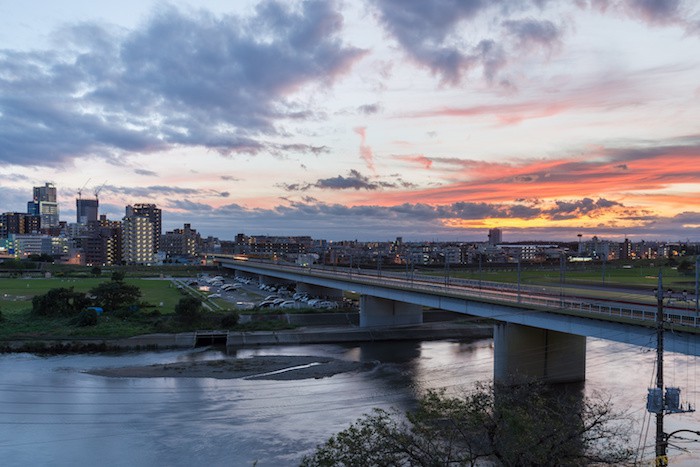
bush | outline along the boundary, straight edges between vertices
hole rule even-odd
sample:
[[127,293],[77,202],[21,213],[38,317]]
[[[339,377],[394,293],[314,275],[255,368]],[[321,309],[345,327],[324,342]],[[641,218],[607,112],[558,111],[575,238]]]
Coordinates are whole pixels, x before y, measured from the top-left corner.
[[34,296],[32,300],[32,313],[36,315],[53,317],[60,316],[73,316],[77,314],[87,306],[89,305],[89,300],[86,298],[84,293],[75,292],[72,288],[58,288],[49,290],[46,294]]
[[97,312],[94,310],[86,310],[81,311],[75,319],[74,324],[81,327],[92,326],[97,325]]
[[185,324],[192,324],[198,321],[201,317],[202,302],[197,298],[189,296],[187,297],[181,298],[175,307],[175,314],[178,320],[179,321]]
[[239,321],[239,317],[238,313],[234,312],[230,312],[222,317],[221,320],[221,326],[227,329],[233,328],[237,325]]

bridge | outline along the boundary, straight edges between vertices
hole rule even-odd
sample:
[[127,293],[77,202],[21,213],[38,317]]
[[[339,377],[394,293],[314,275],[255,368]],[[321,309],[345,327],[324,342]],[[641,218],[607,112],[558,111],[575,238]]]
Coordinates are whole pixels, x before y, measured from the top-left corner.
[[[585,374],[586,336],[653,348],[657,345],[655,324],[657,309],[655,302],[643,303],[624,302],[598,297],[591,298],[566,296],[563,291],[545,287],[536,287],[410,274],[392,273],[345,268],[307,267],[216,254],[212,260],[222,267],[233,270],[237,274],[256,278],[262,283],[286,282],[296,284],[297,288],[318,296],[342,297],[342,291],[352,291],[360,295],[360,327],[370,327],[421,324],[424,306],[494,320],[494,376],[496,380],[505,380],[513,374],[555,382],[584,381]],[[664,320],[667,328],[674,331],[665,333],[665,350],[691,355],[700,355],[700,323],[694,307],[664,307]]]

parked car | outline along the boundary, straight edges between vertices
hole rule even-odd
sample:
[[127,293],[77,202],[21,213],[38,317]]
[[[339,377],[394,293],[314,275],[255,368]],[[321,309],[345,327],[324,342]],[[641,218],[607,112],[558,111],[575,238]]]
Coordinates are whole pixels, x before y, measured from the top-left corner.
[[286,309],[290,309],[297,308],[297,302],[293,300],[286,300],[278,305],[279,308]]

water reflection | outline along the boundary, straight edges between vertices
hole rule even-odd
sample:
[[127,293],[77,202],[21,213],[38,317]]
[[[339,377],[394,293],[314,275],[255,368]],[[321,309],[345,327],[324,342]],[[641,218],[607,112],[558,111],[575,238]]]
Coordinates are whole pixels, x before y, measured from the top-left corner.
[[[491,339],[457,342],[445,341],[270,347],[237,350],[231,356],[244,358],[256,355],[317,355],[357,361],[382,361],[373,371],[337,375],[330,378],[293,381],[192,379],[184,378],[107,378],[84,373],[89,369],[223,359],[222,350],[205,350],[40,357],[27,354],[0,355],[0,449],[4,465],[191,465],[195,464],[222,465],[295,465],[303,454],[375,407],[406,409],[413,405],[418,395],[430,388],[444,387],[455,393],[471,388],[474,382],[492,379],[493,352]],[[644,398],[651,379],[654,355],[634,347],[589,339],[586,394],[601,389],[612,396],[616,406],[630,406],[639,431],[645,415]],[[697,398],[696,359],[669,355],[667,380],[684,388],[684,395],[693,403]],[[667,433],[679,428],[700,429],[697,414],[667,416]],[[688,454],[689,463],[700,457]]]

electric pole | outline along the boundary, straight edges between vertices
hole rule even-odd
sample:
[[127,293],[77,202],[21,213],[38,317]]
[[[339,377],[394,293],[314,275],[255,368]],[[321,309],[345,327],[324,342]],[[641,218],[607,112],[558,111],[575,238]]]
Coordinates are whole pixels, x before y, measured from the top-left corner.
[[681,431],[694,432],[691,430],[677,430],[668,435],[664,431],[664,414],[693,412],[694,408],[688,404],[684,409],[680,401],[680,387],[664,387],[663,359],[664,355],[664,312],[663,301],[664,295],[662,281],[662,272],[659,271],[657,288],[656,292],[657,300],[656,326],[657,342],[657,352],[656,387],[648,390],[647,411],[656,415],[655,462],[655,467],[665,467],[669,465],[667,453],[668,441],[671,436]]
[[[657,294],[656,332],[657,336],[657,369],[656,386],[658,393],[663,399],[663,390],[664,386],[663,375],[663,365],[664,325],[663,320],[664,316],[663,309],[663,297],[662,272],[659,271],[658,279]],[[663,467],[668,466],[668,461],[666,452],[667,448],[667,440],[664,431],[664,408],[662,403],[662,407],[656,414],[656,441],[655,446],[656,462],[656,466]]]

